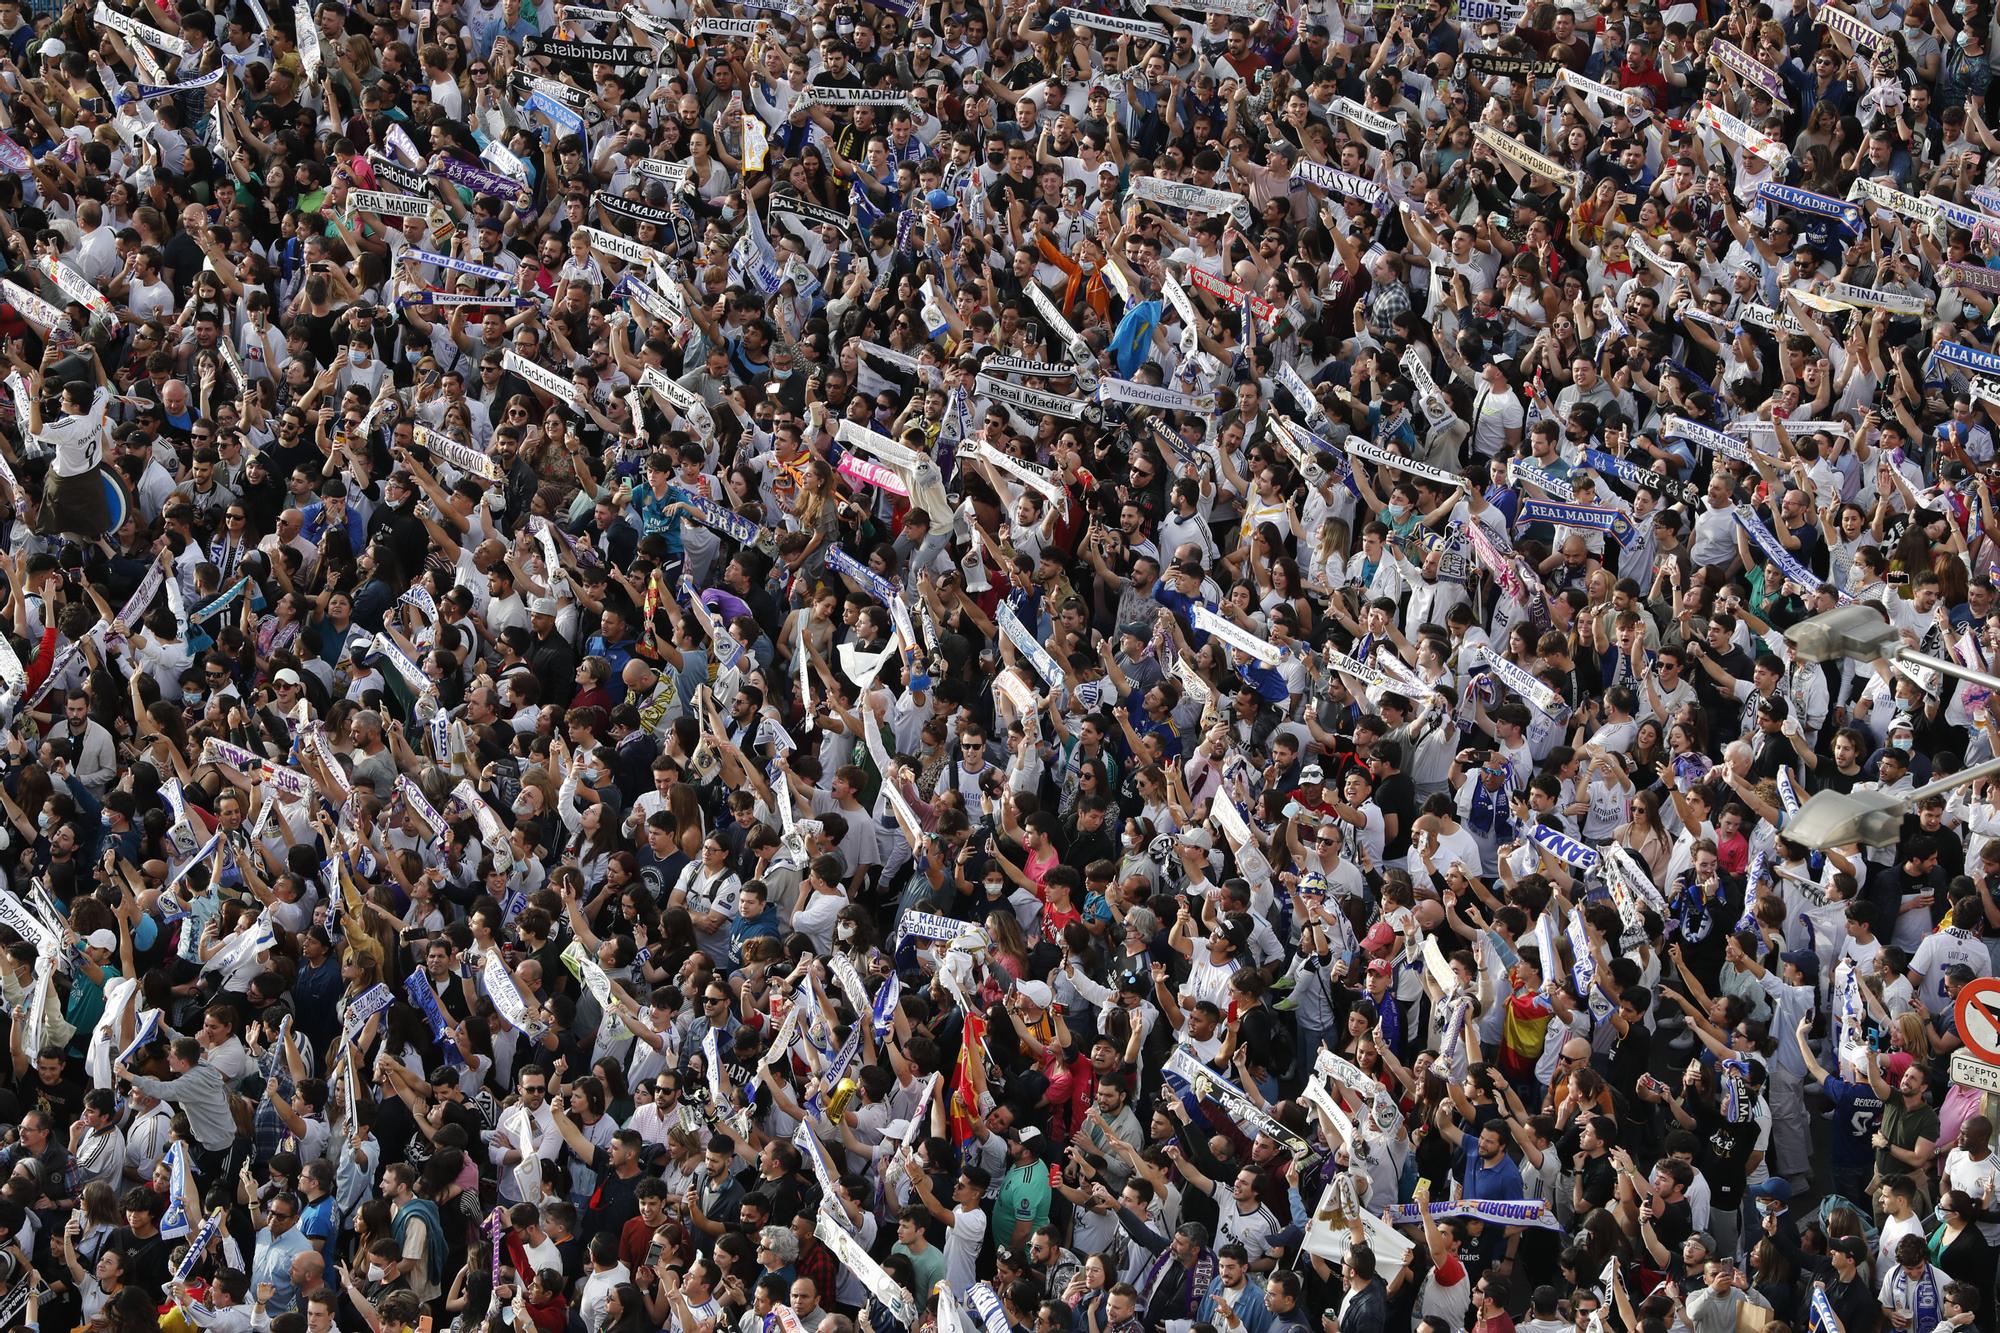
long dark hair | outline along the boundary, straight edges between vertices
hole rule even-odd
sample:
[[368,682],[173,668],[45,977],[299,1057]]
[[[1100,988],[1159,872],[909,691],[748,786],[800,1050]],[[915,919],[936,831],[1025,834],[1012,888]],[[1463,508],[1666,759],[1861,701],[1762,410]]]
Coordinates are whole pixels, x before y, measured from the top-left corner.
[[647,1319],[645,1298],[639,1287],[629,1282],[619,1284],[613,1289],[620,1308],[620,1314],[616,1320],[607,1321],[600,1333],[649,1333],[652,1323]]

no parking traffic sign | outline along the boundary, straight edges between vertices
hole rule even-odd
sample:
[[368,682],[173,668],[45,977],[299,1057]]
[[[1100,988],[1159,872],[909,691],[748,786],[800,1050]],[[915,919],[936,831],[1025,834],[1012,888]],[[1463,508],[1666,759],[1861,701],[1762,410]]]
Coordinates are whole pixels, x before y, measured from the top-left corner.
[[1955,1021],[1958,1034],[1966,1049],[1981,1061],[2000,1064],[2000,979],[1980,978],[1969,983],[1959,991],[1955,1005]]

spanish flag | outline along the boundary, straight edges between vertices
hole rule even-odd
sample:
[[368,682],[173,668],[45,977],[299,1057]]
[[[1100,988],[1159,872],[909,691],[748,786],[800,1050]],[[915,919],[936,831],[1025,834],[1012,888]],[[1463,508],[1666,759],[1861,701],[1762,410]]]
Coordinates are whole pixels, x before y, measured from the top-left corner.
[[969,1012],[965,1017],[960,1049],[951,1084],[949,1111],[949,1126],[953,1143],[961,1145],[972,1139],[982,1118],[978,1096],[972,1076],[972,1063],[978,1051],[983,1051],[987,1020]]

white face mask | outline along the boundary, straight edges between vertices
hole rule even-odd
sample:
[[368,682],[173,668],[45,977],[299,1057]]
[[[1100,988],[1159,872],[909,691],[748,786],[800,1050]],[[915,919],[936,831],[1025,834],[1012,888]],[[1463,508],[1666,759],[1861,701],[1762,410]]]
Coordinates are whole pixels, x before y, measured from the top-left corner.
[[839,940],[844,941],[852,940],[856,933],[856,927],[853,923],[843,922],[836,926],[836,935]]
[[999,897],[1005,889],[1005,880],[990,880],[985,882],[985,890],[988,897]]

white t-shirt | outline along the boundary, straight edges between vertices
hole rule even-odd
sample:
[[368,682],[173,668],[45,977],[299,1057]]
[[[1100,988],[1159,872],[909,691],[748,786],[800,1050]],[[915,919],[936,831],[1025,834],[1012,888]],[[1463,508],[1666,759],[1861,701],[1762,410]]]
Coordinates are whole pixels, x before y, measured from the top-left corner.
[[128,288],[128,306],[135,321],[142,322],[159,315],[172,313],[174,301],[172,289],[162,281],[143,285],[134,281]]
[[[1985,1199],[1990,1182],[1996,1202],[2000,1202],[2000,1157],[1990,1152],[1983,1161],[1975,1161],[1963,1149],[1955,1148],[1948,1154],[1944,1167],[1944,1176],[1950,1187],[1968,1194],[1976,1201]],[[2000,1242],[2000,1222],[1980,1223],[1980,1228],[1991,1243]]]
[[1914,1235],[1922,1241],[1925,1237],[1922,1215],[1913,1212],[1910,1218],[1901,1221],[1891,1218],[1884,1221],[1878,1240],[1877,1271],[1888,1273],[1897,1267],[1894,1254],[1898,1241],[1906,1235]]
[[1482,388],[1475,399],[1474,446],[1478,454],[1485,457],[1493,457],[1508,450],[1507,431],[1524,427],[1525,411],[1519,396],[1511,391],[1498,393]]
[[103,458],[102,443],[106,411],[111,395],[109,389],[101,386],[95,390],[91,403],[81,415],[61,417],[54,421],[46,421],[39,434],[42,441],[54,449],[56,455],[50,469],[59,477],[79,476],[100,464]]
[[1243,1245],[1253,1263],[1270,1247],[1270,1238],[1278,1229],[1274,1213],[1261,1205],[1248,1212],[1241,1211],[1233,1196],[1229,1182],[1211,1182],[1210,1194],[1218,1202],[1217,1246],[1233,1242]]
[[1975,978],[1991,976],[1991,956],[1985,946],[1960,928],[1948,928],[1924,937],[1916,949],[1909,969],[1924,979],[1920,998],[1935,1012],[1943,1012],[1948,1004],[1943,987],[1945,969],[1953,964],[1963,964],[1970,968]]
[[967,1291],[977,1280],[976,1264],[989,1222],[982,1208],[955,1208],[945,1243],[946,1280],[953,1291]]
[[[1438,846],[1432,855],[1432,862],[1439,871],[1447,871],[1454,862],[1462,863],[1469,872],[1477,871],[1481,863],[1479,840],[1461,825],[1454,832],[1438,837]],[[1413,875],[1423,874],[1423,863],[1414,838],[1406,862],[1406,869]]]

